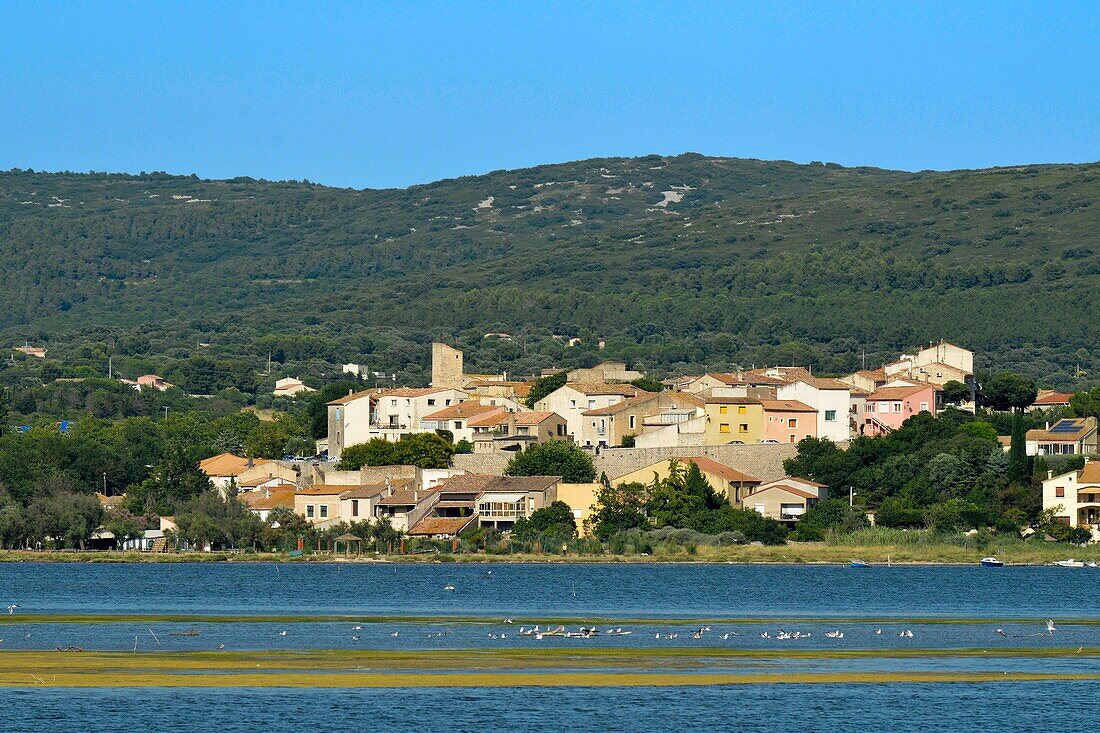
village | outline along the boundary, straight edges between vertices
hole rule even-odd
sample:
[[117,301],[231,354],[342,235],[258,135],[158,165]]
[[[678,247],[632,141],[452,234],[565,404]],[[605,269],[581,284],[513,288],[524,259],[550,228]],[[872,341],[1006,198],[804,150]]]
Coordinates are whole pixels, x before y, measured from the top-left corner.
[[[786,474],[783,461],[795,457],[800,440],[822,437],[842,447],[855,437],[888,435],[922,412],[934,417],[946,407],[945,393],[961,409],[972,409],[975,386],[972,351],[943,341],[925,345],[879,368],[836,378],[820,377],[803,367],[773,367],[654,380],[616,360],[569,371],[548,370],[532,380],[510,380],[506,374],[467,374],[461,351],[440,342],[432,345],[432,386],[367,389],[338,398],[327,403],[328,436],[318,441],[314,458],[261,459],[225,453],[202,460],[199,467],[223,497],[234,496],[262,521],[289,510],[318,531],[365,522],[386,524],[398,537],[456,541],[459,536],[484,527],[507,536],[517,523],[560,503],[567,507],[581,536],[592,536],[591,515],[601,486],[618,487],[666,479],[680,467],[695,466],[723,501],[791,528],[820,501],[835,497],[854,505],[852,490]],[[1026,450],[1029,457],[1085,455],[1086,467],[1043,480],[1043,508],[1054,511],[1062,524],[1089,530],[1094,541],[1100,536],[1100,468],[1087,460],[1097,449],[1096,419],[1068,417],[1026,433]],[[420,434],[442,436],[457,447],[447,466],[364,465],[351,469],[341,463],[349,448],[373,441],[398,442]],[[567,443],[590,455],[594,473],[583,482],[560,477],[507,475],[509,462],[520,453],[550,443]],[[160,517],[160,526],[124,543],[127,549],[166,550],[175,529],[174,517]],[[1029,410],[1068,407],[1070,395],[1042,390]],[[293,393],[310,389],[297,380],[285,379],[276,388]],[[160,378],[149,374],[134,387],[163,389]],[[123,498],[100,496],[108,512]],[[1007,453],[1009,436],[999,438]]]

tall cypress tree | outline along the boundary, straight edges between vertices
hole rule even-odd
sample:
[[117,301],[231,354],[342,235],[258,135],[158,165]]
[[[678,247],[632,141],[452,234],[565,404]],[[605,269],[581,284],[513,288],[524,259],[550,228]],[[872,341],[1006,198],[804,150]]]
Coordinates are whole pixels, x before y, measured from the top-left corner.
[[1011,483],[1027,484],[1030,478],[1026,453],[1026,435],[1022,413],[1019,408],[1015,408],[1012,413],[1010,450],[1007,470],[1008,478]]

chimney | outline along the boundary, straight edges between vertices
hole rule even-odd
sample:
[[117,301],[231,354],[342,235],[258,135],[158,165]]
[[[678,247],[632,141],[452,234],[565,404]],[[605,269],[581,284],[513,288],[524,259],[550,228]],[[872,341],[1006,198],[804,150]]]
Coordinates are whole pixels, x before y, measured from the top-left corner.
[[247,461],[247,468],[251,469],[252,468],[254,467],[254,458],[250,457],[249,457]]
[[349,386],[348,395],[349,396],[353,395],[353,388],[350,388]]
[[1047,479],[1049,480],[1053,478],[1053,472],[1052,470],[1048,470],[1047,473]]

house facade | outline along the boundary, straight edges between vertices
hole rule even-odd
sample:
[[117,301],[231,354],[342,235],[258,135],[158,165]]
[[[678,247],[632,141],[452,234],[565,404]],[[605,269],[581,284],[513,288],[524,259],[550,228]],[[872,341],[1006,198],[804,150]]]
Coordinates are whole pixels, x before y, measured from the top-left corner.
[[850,403],[850,386],[836,379],[813,377],[807,374],[790,375],[791,381],[776,388],[776,397],[780,400],[799,402],[816,410],[816,437],[827,438],[835,442],[844,442],[851,438],[849,417]]
[[861,427],[865,435],[874,436],[887,434],[899,428],[909,418],[921,412],[927,412],[933,416],[938,413],[942,405],[942,391],[936,384],[928,383],[892,382],[867,396],[864,406],[864,412]]
[[1048,478],[1042,482],[1042,504],[1044,510],[1055,509],[1057,518],[1072,527],[1080,527],[1090,530],[1092,534],[1092,541],[1100,541],[1100,463],[1086,459],[1084,467],[1080,470],[1056,476],[1048,472]]
[[568,383],[537,402],[534,408],[539,411],[556,413],[566,420],[568,433],[574,442],[583,445],[584,412],[609,407],[617,404],[637,395],[639,390],[629,385],[574,383]]
[[755,511],[765,517],[789,524],[796,522],[807,511],[818,502],[827,498],[828,492],[825,486],[808,480],[795,477],[786,476],[760,485],[753,491],[742,498],[742,505],[745,510]]
[[760,479],[712,459],[704,457],[676,457],[657,461],[644,467],[612,479],[613,486],[631,483],[651,484],[655,477],[661,481],[668,478],[674,464],[687,469],[692,463],[698,466],[702,475],[717,493],[726,497],[731,504],[739,507],[742,498],[761,484]]
[[523,411],[519,412],[486,413],[470,419],[470,425],[473,431],[472,441],[475,453],[515,452],[533,444],[538,444],[553,441],[572,441],[565,419],[556,413],[540,411]]
[[762,400],[763,412],[763,441],[772,441],[780,443],[796,443],[804,438],[817,436],[817,411],[808,405],[794,400]]
[[764,413],[762,402],[757,399],[741,397],[707,397],[704,406],[706,420],[705,433],[705,445],[719,445],[731,443],[759,443],[763,438]]
[[1086,418],[1064,418],[1052,424],[1047,424],[1044,428],[1028,430],[1026,434],[1026,453],[1031,456],[1062,455],[1094,455],[1098,449],[1097,420],[1093,417]]
[[345,447],[366,442],[373,438],[381,438],[394,442],[407,435],[426,431],[419,426],[423,416],[466,400],[467,394],[460,389],[442,388],[371,390],[348,395],[328,403],[328,447],[330,460],[338,460]]

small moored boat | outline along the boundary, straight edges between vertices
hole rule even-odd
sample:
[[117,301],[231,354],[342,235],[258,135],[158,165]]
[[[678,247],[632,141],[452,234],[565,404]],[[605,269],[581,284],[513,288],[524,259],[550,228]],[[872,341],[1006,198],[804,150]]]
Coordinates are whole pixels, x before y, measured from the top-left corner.
[[1060,567],[1073,568],[1080,568],[1084,567],[1084,561],[1078,561],[1072,558],[1060,561],[1055,561],[1053,564]]
[[999,560],[995,557],[990,556],[984,558],[980,561],[980,565],[984,567],[1004,567],[1004,562]]
[[851,567],[864,568],[869,567],[869,564],[863,561],[857,560],[853,560],[849,563]]

